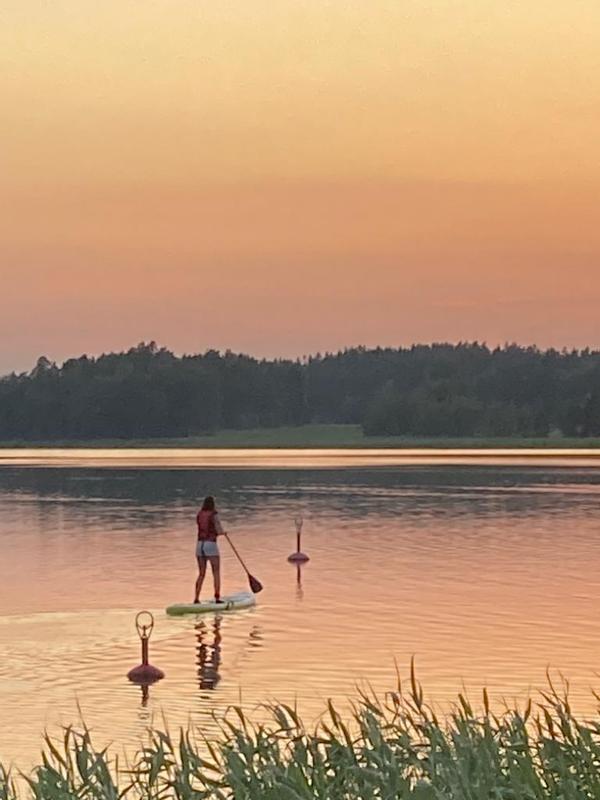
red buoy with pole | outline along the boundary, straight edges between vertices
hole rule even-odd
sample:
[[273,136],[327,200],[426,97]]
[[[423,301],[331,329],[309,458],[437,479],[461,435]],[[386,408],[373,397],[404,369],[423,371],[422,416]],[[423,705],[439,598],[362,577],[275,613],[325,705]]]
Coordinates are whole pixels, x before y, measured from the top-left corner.
[[137,614],[135,622],[137,632],[141,642],[141,647],[142,663],[138,666],[130,670],[127,676],[129,680],[137,684],[148,685],[164,678],[164,674],[161,670],[149,663],[149,641],[154,625],[154,619],[152,614],[147,611],[142,611]]
[[303,524],[303,519],[302,515],[297,515],[294,520],[296,528],[297,538],[297,550],[289,556],[287,560],[292,563],[298,563],[296,564],[304,563],[310,560],[308,555],[307,555],[301,551],[301,535]]

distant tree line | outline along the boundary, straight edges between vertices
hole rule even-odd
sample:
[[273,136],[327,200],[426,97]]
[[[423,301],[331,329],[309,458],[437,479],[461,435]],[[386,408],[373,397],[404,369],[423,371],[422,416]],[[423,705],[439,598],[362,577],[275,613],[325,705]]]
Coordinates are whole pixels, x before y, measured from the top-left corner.
[[34,440],[186,436],[231,428],[267,427],[313,423],[361,423],[367,435],[466,436],[545,436],[552,433],[583,437],[600,435],[600,352],[547,350],[513,345],[492,349],[478,343],[417,345],[407,348],[357,348],[296,360],[260,360],[244,355],[212,351],[180,357],[150,342],[121,353],[71,359],[59,366],[42,357],[30,373],[8,375],[0,380],[0,439]]

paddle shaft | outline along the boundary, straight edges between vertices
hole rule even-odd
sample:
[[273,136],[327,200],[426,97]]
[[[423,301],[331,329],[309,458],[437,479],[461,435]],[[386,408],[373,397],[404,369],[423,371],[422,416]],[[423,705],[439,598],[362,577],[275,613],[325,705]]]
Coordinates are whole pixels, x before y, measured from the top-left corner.
[[243,568],[248,576],[250,576],[249,571],[240,555],[232,541],[227,533],[222,534],[225,536],[232,549]]
[[259,580],[250,573],[244,562],[233,543],[230,539],[227,533],[222,534],[225,536],[237,558],[245,571],[248,578],[249,584],[252,591],[255,594],[262,591],[263,587]]

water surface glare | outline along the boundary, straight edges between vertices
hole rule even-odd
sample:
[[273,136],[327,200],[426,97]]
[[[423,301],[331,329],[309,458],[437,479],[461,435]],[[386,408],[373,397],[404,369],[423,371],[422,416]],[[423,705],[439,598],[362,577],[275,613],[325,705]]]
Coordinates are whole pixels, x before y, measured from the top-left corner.
[[[598,611],[600,592],[600,462],[593,453],[509,455],[486,451],[482,461],[463,453],[440,456],[429,453],[332,451],[314,458],[309,451],[140,451],[86,451],[63,451],[0,451],[0,735],[0,759],[26,766],[38,756],[43,730],[78,719],[78,705],[99,742],[135,747],[149,722],[164,713],[171,727],[191,721],[215,733],[214,717],[236,702],[250,710],[269,700],[296,701],[309,720],[315,720],[328,696],[345,703],[357,682],[366,681],[382,692],[396,687],[396,666],[405,677],[413,654],[426,694],[443,705],[465,685],[475,693],[485,684],[497,702],[523,699],[544,683],[547,666],[570,677],[574,707],[589,713],[596,707],[588,687],[599,688],[600,645]],[[194,577],[194,515],[199,498],[208,491],[217,495],[224,522],[264,588],[255,609],[228,615],[170,619],[163,613],[166,605],[191,598]],[[133,627],[134,612],[147,607],[157,615],[150,657],[168,676],[145,697],[123,677],[139,660],[139,647]],[[285,561],[295,545],[294,517],[300,510],[305,516],[302,547],[312,559],[301,571]],[[226,545],[222,545],[225,587],[234,591],[246,587],[244,576]]]

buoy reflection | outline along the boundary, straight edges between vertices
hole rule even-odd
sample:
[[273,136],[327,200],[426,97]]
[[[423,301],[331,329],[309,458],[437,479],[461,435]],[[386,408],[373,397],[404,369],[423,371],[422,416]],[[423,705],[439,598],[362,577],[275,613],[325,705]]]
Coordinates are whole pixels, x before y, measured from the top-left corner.
[[148,703],[150,694],[149,689],[149,684],[140,684],[141,688],[142,697],[141,704],[142,707],[146,707]]
[[302,600],[304,596],[304,593],[302,581],[302,571],[303,565],[300,563],[296,563],[296,596],[298,600]]

